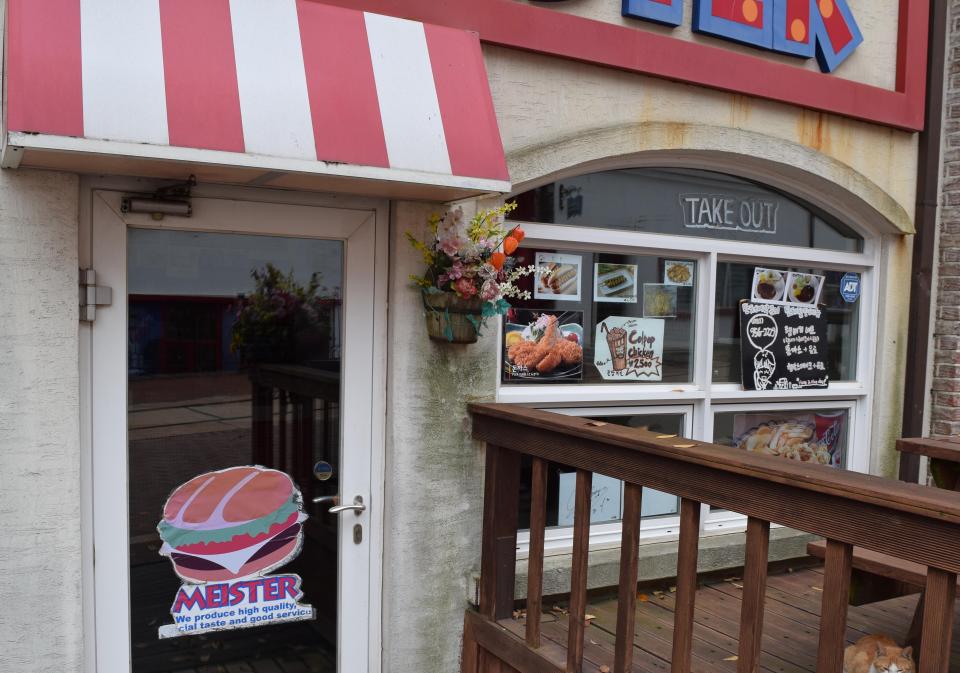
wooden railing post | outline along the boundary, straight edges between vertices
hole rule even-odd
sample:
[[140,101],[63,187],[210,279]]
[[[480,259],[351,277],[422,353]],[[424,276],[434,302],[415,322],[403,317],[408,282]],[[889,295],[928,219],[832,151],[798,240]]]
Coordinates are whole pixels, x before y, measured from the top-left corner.
[[690,673],[691,669],[695,602],[697,586],[697,567],[701,503],[684,498],[681,502],[680,515],[680,530],[678,552],[676,602],[672,651],[671,673]]
[[738,673],[757,673],[759,666],[767,574],[770,523],[766,521],[750,517],[747,524],[746,545],[740,624],[740,635],[737,666]]
[[520,460],[519,453],[488,444],[486,450],[480,592],[480,613],[491,619],[502,619],[512,616],[514,596]]
[[568,631],[567,673],[579,673],[582,669],[584,634],[587,625],[585,619],[591,506],[592,496],[592,472],[577,469],[575,496],[574,529]]
[[842,673],[843,669],[844,650],[846,642],[846,625],[851,579],[853,546],[833,540],[828,540],[826,548],[823,591],[822,596],[818,656],[816,669],[818,673]]
[[526,606],[526,643],[533,648],[539,648],[541,644],[542,582],[543,572],[545,527],[546,519],[547,462],[540,458],[534,458],[532,464],[532,473],[529,542],[527,599]]
[[642,486],[626,483],[624,497],[617,619],[614,666],[614,673],[626,673],[632,669],[637,591],[639,542],[642,502]]
[[929,567],[926,584],[921,647],[919,658],[920,673],[941,673],[949,669],[957,579],[957,574]]

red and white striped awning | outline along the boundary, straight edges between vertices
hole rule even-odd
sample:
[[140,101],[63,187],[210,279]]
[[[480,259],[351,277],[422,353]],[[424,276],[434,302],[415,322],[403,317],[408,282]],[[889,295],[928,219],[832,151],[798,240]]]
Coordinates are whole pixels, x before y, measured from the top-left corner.
[[85,165],[76,155],[83,153],[99,173],[103,166],[92,158],[114,157],[116,166],[127,166],[130,158],[195,166],[245,169],[250,182],[283,185],[286,177],[311,175],[402,184],[433,185],[455,192],[509,191],[509,178],[479,42],[474,33],[325,5],[311,0],[8,0],[6,165],[46,165],[69,169]]

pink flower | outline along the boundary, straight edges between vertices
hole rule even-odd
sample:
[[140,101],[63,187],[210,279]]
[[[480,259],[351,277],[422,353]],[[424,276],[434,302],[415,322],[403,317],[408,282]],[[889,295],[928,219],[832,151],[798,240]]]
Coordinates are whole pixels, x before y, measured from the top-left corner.
[[486,301],[490,301],[494,300],[499,296],[500,290],[498,283],[494,280],[488,280],[484,282],[481,291],[481,298]]
[[438,241],[438,246],[440,250],[449,256],[453,257],[457,254],[462,244],[458,237],[454,237],[452,238],[446,238]]
[[466,270],[463,264],[457,259],[447,273],[450,280],[455,280],[459,279],[465,275]]
[[453,284],[456,291],[461,297],[468,298],[477,294],[477,289],[473,282],[466,278],[460,278]]
[[489,280],[495,279],[499,272],[497,270],[493,265],[489,263],[485,263],[480,267],[478,271],[478,275],[482,278]]

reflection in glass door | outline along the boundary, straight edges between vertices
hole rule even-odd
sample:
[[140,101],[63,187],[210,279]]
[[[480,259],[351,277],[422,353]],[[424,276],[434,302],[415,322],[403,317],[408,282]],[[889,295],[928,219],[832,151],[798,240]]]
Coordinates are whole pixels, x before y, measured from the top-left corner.
[[[341,367],[344,246],[342,241],[269,236],[131,229],[128,238],[128,453],[132,670],[136,673],[227,671],[332,673],[337,670],[338,518],[326,511],[337,502],[340,475]],[[300,576],[300,604],[314,607],[316,617],[159,638],[158,630],[172,622],[171,607],[181,588],[207,581],[227,582],[277,574]],[[201,489],[208,495],[220,487],[215,505],[198,514]],[[229,468],[256,465],[268,470],[220,472]],[[238,506],[239,499],[257,484],[261,489]],[[271,477],[270,469],[290,476],[292,481]],[[268,588],[261,587],[260,599],[269,598]],[[224,612],[234,607],[224,598]]]

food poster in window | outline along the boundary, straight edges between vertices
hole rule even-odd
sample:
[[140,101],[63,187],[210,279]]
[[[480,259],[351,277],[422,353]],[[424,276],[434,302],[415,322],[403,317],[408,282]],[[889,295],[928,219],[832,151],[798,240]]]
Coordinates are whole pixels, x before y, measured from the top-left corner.
[[593,297],[595,302],[624,303],[638,303],[637,286],[638,267],[634,264],[595,263],[594,268],[594,293]]
[[633,381],[661,381],[663,372],[664,321],[657,319],[618,317],[608,317],[597,325],[595,345],[595,366],[605,380]]
[[821,275],[757,267],[754,271],[751,293],[751,301],[758,302],[796,304],[811,306],[818,306],[823,291],[825,278]]
[[158,528],[163,544],[159,553],[170,558],[174,571],[183,582],[173,601],[171,612],[174,623],[159,626],[159,638],[165,638],[315,619],[315,610],[309,605],[301,605],[301,577],[293,574],[268,574],[298,557],[303,544],[303,499],[293,480],[286,473],[257,466],[242,466],[201,474],[176,488],[166,502]]
[[673,318],[677,316],[678,286],[654,283],[644,283],[643,288],[643,317],[648,318]]
[[535,263],[538,269],[534,284],[534,298],[558,301],[572,301],[579,302],[581,298],[582,270],[583,258],[577,255],[554,253],[536,252]]
[[579,311],[541,311],[525,309],[509,309],[505,319],[504,348],[504,380],[537,383],[560,382],[570,383],[581,381],[583,372],[583,313]]
[[795,305],[778,305],[743,301],[740,305],[740,336],[742,384],[745,390],[794,390],[812,388],[827,388],[829,384],[828,361],[827,320],[824,311],[818,308]]
[[734,415],[733,438],[734,446],[747,451],[836,467],[842,466],[845,444],[847,411],[835,411],[764,413],[747,413]]
[[680,260],[666,260],[664,263],[664,274],[663,283],[667,285],[675,285],[685,287],[693,287],[694,278],[695,262]]

